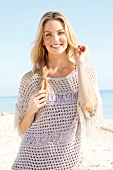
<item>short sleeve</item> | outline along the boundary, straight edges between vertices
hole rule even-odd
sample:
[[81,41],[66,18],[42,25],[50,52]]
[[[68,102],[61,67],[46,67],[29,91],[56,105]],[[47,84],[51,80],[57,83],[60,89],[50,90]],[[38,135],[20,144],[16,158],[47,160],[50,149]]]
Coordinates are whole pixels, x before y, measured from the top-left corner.
[[26,108],[27,109],[30,97],[30,90],[29,92],[30,86],[29,79],[27,75],[24,75],[21,80],[20,83],[19,89],[18,100],[15,107],[15,115],[14,124],[15,128],[17,128],[19,134],[21,137],[21,132],[19,126],[20,123],[26,112]]
[[78,102],[77,106],[80,117],[81,121],[82,119],[82,124],[85,124],[86,128],[86,132],[89,136],[91,132],[92,133],[93,130],[94,132],[96,127],[100,127],[100,126],[103,121],[103,112],[102,101],[98,85],[97,77],[97,73],[95,68],[93,67],[86,67],[86,72],[89,80],[92,86],[93,87],[96,94],[97,100],[97,105],[93,112],[95,112],[95,116],[91,117],[90,116],[88,112],[83,112],[80,106],[79,102]]

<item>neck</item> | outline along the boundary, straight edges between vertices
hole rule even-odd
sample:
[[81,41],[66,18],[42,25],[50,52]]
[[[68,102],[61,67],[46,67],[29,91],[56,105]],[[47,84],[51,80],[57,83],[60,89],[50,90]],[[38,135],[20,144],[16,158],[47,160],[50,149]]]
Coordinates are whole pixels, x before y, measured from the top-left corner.
[[68,66],[69,61],[70,62],[68,57],[65,53],[64,55],[61,55],[57,56],[59,55],[55,56],[48,56],[48,62],[49,68],[55,69],[55,68],[59,69],[65,67],[67,64]]

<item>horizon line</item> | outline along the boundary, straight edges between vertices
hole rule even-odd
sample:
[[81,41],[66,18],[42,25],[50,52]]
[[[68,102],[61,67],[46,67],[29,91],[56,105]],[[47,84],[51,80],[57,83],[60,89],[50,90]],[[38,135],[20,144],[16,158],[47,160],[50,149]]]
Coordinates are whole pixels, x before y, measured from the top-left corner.
[[[7,95],[3,95],[5,96],[0,96],[0,98],[3,98],[8,97],[6,98],[10,97],[8,98],[13,97],[18,97],[18,95],[11,95],[13,96],[9,95],[10,96]],[[113,89],[99,89],[100,93],[102,91],[113,91]]]

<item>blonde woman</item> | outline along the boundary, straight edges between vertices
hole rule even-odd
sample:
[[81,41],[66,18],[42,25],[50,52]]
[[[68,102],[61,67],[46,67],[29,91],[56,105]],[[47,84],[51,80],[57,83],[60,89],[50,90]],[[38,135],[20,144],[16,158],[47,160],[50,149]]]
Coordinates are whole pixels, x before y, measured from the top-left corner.
[[[23,76],[20,84],[18,102],[16,105],[15,122],[16,125],[22,138],[21,144],[16,158],[12,167],[13,170],[80,170],[84,170],[83,160],[81,146],[81,134],[82,116],[84,119],[95,119],[99,115],[98,111],[101,106],[101,100],[99,100],[99,92],[97,84],[95,68],[91,67],[86,67],[85,62],[89,55],[87,47],[83,45],[78,45],[76,36],[69,22],[64,15],[58,12],[48,12],[43,15],[39,24],[38,33],[34,42],[34,46],[31,52],[31,58],[33,65],[33,70]],[[73,57],[73,62],[69,59]]]

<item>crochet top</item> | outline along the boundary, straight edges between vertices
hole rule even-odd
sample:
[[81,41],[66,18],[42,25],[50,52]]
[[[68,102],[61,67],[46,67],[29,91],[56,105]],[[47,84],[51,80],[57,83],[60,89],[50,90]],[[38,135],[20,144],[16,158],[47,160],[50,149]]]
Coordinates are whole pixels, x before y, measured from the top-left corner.
[[[82,111],[80,113],[80,107],[78,103],[77,105],[78,99],[78,73],[76,70],[74,73],[62,78],[48,78],[49,83],[49,87],[46,105],[38,111],[35,115],[35,119],[24,135],[23,134],[20,147],[16,158],[12,167],[13,170],[73,170],[77,170],[83,166],[83,160],[81,148],[81,117],[85,117]],[[18,102],[16,105],[15,122],[19,130],[19,124],[23,117],[26,111],[31,94],[32,95],[36,93],[40,83],[40,77],[39,73],[35,73],[29,72],[23,76],[20,84]],[[98,112],[100,106],[101,108],[101,100],[99,100],[99,93],[96,76],[96,70],[92,67],[86,67],[86,72],[88,75],[89,80],[94,88],[97,95],[98,100],[98,104],[97,108],[95,112]],[[96,113],[97,116],[100,113]]]

